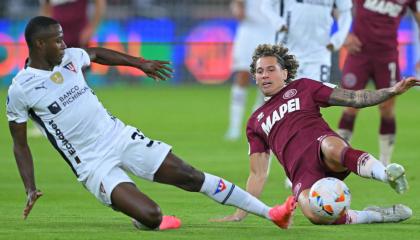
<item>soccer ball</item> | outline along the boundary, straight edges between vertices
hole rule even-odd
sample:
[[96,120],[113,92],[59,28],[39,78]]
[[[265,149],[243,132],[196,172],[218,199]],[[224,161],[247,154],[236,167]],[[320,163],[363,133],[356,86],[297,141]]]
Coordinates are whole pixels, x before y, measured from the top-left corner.
[[334,221],[345,214],[346,210],[350,208],[351,198],[351,194],[349,189],[346,184],[338,179],[330,177],[326,177],[328,178],[323,178],[314,183],[311,188],[309,194],[309,204],[312,212],[323,219]]

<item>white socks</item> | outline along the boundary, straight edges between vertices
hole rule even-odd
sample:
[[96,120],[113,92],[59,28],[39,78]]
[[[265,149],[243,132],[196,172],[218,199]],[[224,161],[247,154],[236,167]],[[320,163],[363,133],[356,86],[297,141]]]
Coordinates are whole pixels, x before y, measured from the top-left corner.
[[373,211],[361,211],[353,210],[349,209],[347,212],[347,219],[346,224],[359,224],[374,223],[378,223],[383,222],[383,220],[381,214],[377,212]]
[[381,134],[380,136],[379,134],[379,140],[380,156],[380,160],[386,167],[391,161],[391,157],[393,152],[395,140],[395,134]]
[[265,100],[264,102],[264,97],[265,97],[262,92],[258,89],[257,88],[257,93],[256,95],[254,104],[252,110],[253,112],[264,104]]
[[357,165],[358,174],[359,176],[367,178],[371,178],[384,182],[388,182],[386,173],[384,165],[374,157],[370,154],[366,153],[359,157],[361,158],[365,158],[358,161],[358,167]]
[[242,124],[242,120],[244,116],[244,113],[247,95],[247,89],[244,87],[239,86],[235,84],[235,85],[232,86],[231,92],[230,115],[228,133],[226,137],[232,139],[239,138],[241,131]]
[[271,208],[269,207],[253,196],[239,187],[231,183],[226,180],[216,176],[204,172],[205,176],[205,180],[200,190],[200,192],[205,194],[209,197],[218,202],[227,205],[234,206],[241,209],[253,214],[270,219],[268,213]]

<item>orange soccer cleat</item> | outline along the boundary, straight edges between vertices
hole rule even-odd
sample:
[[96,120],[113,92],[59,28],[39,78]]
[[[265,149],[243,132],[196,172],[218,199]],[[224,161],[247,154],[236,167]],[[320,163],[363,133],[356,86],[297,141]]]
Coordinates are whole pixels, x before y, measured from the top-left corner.
[[293,214],[295,209],[297,205],[295,198],[293,196],[289,196],[285,202],[281,205],[277,205],[270,209],[269,214],[270,217],[273,223],[283,229],[288,229],[292,222]]

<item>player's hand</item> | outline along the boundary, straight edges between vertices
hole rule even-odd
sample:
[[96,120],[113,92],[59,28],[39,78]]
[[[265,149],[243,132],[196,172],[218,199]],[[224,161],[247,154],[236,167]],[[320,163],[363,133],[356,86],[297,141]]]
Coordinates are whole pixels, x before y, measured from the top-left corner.
[[392,88],[392,92],[396,93],[398,95],[403,93],[409,89],[414,86],[420,86],[420,80],[415,78],[416,77],[409,77],[407,78],[402,80],[395,84]]
[[331,52],[335,51],[334,50],[334,45],[331,43],[330,43],[325,47]]
[[234,214],[232,215],[226,216],[222,218],[212,219],[208,220],[211,222],[237,222],[242,220],[243,219],[239,217]]
[[171,62],[167,61],[154,60],[150,60],[140,59],[141,62],[138,67],[141,70],[149,77],[152,78],[157,81],[162,80],[166,80],[172,77],[172,75],[173,71],[171,67],[167,66]]
[[345,41],[344,45],[347,49],[350,54],[354,54],[360,52],[362,47],[362,43],[361,42],[355,34],[351,33],[349,33]]
[[27,193],[27,200],[26,205],[23,212],[23,216],[24,220],[26,220],[37,199],[41,197],[44,194],[39,190],[32,190]]
[[281,28],[277,31],[280,33],[284,33],[282,32],[287,33],[288,31],[288,29],[286,25],[285,25],[281,26]]

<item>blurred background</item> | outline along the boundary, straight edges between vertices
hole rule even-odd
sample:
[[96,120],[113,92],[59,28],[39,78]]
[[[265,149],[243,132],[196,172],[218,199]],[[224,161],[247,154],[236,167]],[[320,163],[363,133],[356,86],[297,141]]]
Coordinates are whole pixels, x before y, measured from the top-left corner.
[[[231,81],[232,45],[237,25],[237,21],[233,17],[229,8],[230,0],[106,0],[107,5],[105,13],[93,36],[90,40],[88,46],[102,46],[125,52],[134,55],[138,55],[153,59],[170,60],[175,71],[174,78],[166,84],[223,84]],[[13,77],[23,65],[27,54],[23,33],[25,25],[30,18],[40,13],[40,0],[1,0],[0,5],[0,87],[5,88],[9,85]],[[416,74],[416,64],[419,58],[418,30],[411,16],[407,15],[402,21],[399,32],[400,56],[400,64],[403,76]],[[108,67],[93,65],[88,73],[89,83],[94,86],[99,86],[121,84],[148,84],[152,81],[143,77],[142,72],[122,67]],[[336,68],[332,72],[333,80],[339,79],[340,69],[346,53],[343,49],[334,59]],[[95,12],[94,1],[88,1],[88,13],[91,17]]]

